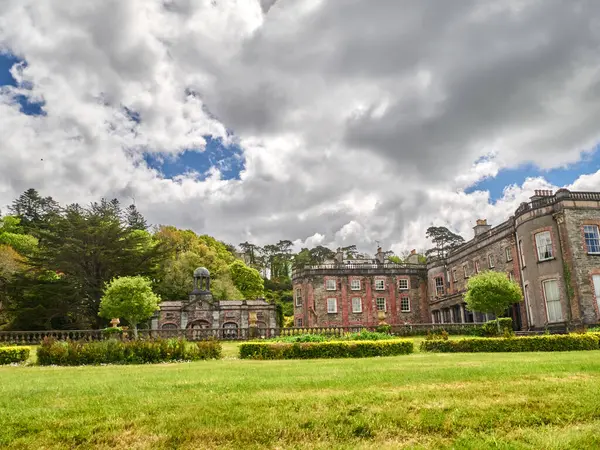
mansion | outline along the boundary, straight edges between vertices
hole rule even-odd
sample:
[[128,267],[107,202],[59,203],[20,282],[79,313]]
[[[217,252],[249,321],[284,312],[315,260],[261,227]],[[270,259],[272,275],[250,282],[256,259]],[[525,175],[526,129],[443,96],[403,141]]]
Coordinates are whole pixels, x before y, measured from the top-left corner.
[[403,264],[390,263],[380,248],[372,261],[345,260],[339,251],[332,263],[305,267],[293,272],[294,302],[294,319],[296,327],[328,327],[377,326],[382,318],[390,325],[429,323],[465,323],[482,322],[494,317],[467,309],[463,299],[468,278],[484,270],[500,271],[520,285],[524,295],[524,301],[511,307],[508,311],[516,329],[523,330],[592,325],[600,322],[600,192],[572,192],[562,188],[554,194],[550,191],[536,191],[530,202],[521,204],[514,214],[504,222],[493,227],[483,219],[476,221],[473,238],[452,251],[443,259],[433,259],[423,264],[414,251]]

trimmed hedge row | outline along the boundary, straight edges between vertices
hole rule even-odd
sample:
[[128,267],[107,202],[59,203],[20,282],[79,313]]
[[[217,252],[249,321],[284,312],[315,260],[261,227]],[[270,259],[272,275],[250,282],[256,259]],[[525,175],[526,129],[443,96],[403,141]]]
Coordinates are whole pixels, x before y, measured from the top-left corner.
[[518,337],[510,338],[469,338],[457,340],[427,340],[422,342],[420,347],[421,351],[449,353],[458,352],[538,352],[566,351],[585,350],[599,350],[600,337],[591,333],[589,334],[550,335]]
[[29,358],[30,354],[30,347],[0,347],[0,365],[10,364],[17,363],[25,362]]
[[356,358],[382,356],[392,356],[412,353],[414,349],[412,340],[382,340],[380,341],[341,341],[294,343],[277,343],[255,342],[243,343],[239,345],[240,358],[245,359],[273,360],[278,359],[306,359],[329,358]]
[[65,365],[69,366],[107,364],[136,364],[217,359],[221,358],[222,347],[218,341],[203,341],[192,343],[180,339],[158,340],[147,341],[143,340],[129,341],[111,340],[92,342],[58,341],[46,338],[37,351],[38,365]]

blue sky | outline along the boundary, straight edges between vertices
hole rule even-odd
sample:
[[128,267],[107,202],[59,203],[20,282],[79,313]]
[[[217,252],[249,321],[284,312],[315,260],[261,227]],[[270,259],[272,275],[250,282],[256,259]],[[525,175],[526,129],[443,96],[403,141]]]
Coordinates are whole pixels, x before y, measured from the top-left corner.
[[[210,168],[215,166],[220,169],[223,179],[239,179],[240,172],[244,169],[244,159],[240,148],[234,144],[229,146],[222,145],[221,140],[211,139],[209,135],[205,137],[207,143],[204,150],[190,149],[183,152],[177,158],[169,157],[161,157],[153,155],[146,155],[145,160],[149,166],[160,171],[168,179],[185,173],[194,171],[200,174],[199,178],[203,179],[205,174]],[[12,66],[22,61],[7,53],[0,53],[0,86],[16,86],[17,84],[10,72]],[[43,104],[31,103],[23,96],[19,96],[18,100],[21,106],[21,110],[26,114],[34,115],[43,114]],[[137,114],[130,111],[130,115],[134,120]]]
[[[235,145],[223,146],[220,140],[214,140],[206,136],[206,147],[203,152],[196,149],[186,150],[177,157],[165,157],[153,155],[146,155],[145,160],[149,166],[158,170],[167,178],[172,178],[188,172],[196,172],[200,174],[199,178],[203,179],[210,168],[216,166],[221,170],[223,179],[239,179],[240,173],[244,168],[244,159],[241,149]],[[487,178],[466,189],[467,194],[479,190],[489,191],[492,202],[501,197],[505,187],[514,184],[520,185],[526,178],[542,176],[551,183],[558,186],[570,184],[583,173],[590,173],[600,170],[600,152],[596,151],[583,160],[568,167],[543,171],[531,165],[523,166],[518,168],[501,170],[496,176]],[[10,68],[21,60],[9,54],[0,54],[0,86],[7,85],[16,86],[16,82],[10,73]],[[42,105],[28,102],[23,96],[19,100],[23,112],[27,114],[43,114]]]

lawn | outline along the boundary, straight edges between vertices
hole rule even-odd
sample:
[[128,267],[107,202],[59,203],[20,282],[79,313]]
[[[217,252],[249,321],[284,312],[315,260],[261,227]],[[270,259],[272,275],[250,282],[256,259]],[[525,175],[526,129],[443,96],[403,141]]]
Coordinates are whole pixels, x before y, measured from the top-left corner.
[[349,360],[287,361],[245,361],[234,359],[236,344],[226,344],[224,351],[230,358],[220,361],[137,366],[69,367],[0,367],[0,448],[45,449],[72,448],[328,448],[484,448],[579,449],[600,447],[600,351],[560,353],[490,354],[417,354],[397,357]]

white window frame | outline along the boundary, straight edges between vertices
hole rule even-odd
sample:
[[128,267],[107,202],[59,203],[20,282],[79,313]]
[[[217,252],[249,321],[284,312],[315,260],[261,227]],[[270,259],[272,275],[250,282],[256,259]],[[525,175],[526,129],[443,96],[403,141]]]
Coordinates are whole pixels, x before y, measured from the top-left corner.
[[[378,291],[385,291],[385,280],[383,279],[375,279],[375,290]],[[379,285],[381,282],[381,287],[379,287]]]
[[336,291],[337,289],[337,283],[335,279],[327,279],[326,282],[326,290],[329,291]]
[[[376,300],[376,307],[377,311],[382,311],[387,312],[387,302],[385,297],[377,297]],[[383,300],[383,309],[380,308],[380,300]]]
[[[539,262],[547,261],[554,259],[554,252],[552,234],[550,231],[541,231],[534,235],[536,251],[537,251],[537,257]],[[540,236],[546,236],[550,239],[544,244],[540,245],[540,241],[537,239],[542,237]],[[550,249],[550,256],[543,256],[548,254],[548,249]]]
[[299,287],[298,289],[297,287],[296,292],[295,306],[299,307],[303,306],[302,297],[302,291]]
[[[402,291],[405,290],[409,290],[410,288],[409,278],[401,278],[399,279],[398,280],[398,290]],[[402,286],[403,283],[406,283],[405,287]]]
[[[560,300],[560,287],[557,279],[547,279],[542,282],[542,288],[545,302],[546,306],[546,311],[547,319],[549,323],[556,323],[564,321],[564,317],[562,309],[562,304]],[[548,294],[547,285],[550,283],[555,283],[556,289],[557,294],[558,292],[558,298],[550,300],[553,303],[558,303],[560,311],[560,318],[559,318],[555,320],[551,320],[550,315],[550,309],[548,299]]]
[[[411,312],[410,297],[406,296],[403,296],[400,298],[401,308],[401,312],[406,313]],[[408,303],[406,303],[409,306],[406,308],[404,307],[405,305],[405,300]]]
[[[333,297],[329,297],[331,298],[327,298],[327,313],[330,314],[335,314],[338,312],[337,303],[337,298]],[[332,303],[334,307],[334,308],[331,307]]]
[[[584,240],[586,247],[587,254],[600,254],[600,230],[598,226],[593,224],[583,225]],[[593,230],[588,234],[592,234],[595,236],[590,237],[590,241],[597,241],[591,244],[593,245],[588,244],[588,240],[586,228]],[[590,251],[591,247],[595,248],[595,251]]]
[[[436,296],[439,297],[445,295],[445,284],[443,274],[442,276],[438,276],[434,278],[434,283]],[[442,285],[438,285],[438,280],[441,280]],[[441,295],[440,292],[440,287],[441,289]]]
[[515,281],[514,272],[509,270],[508,275],[509,280],[514,282]]
[[475,272],[476,274],[480,273],[480,265],[478,260],[475,260],[474,263]]
[[303,319],[301,318],[297,318],[296,320],[296,324],[294,324],[298,327],[303,327]]
[[491,269],[495,267],[494,256],[493,254],[488,254],[488,267]]
[[[351,301],[352,303],[352,313],[362,313],[362,298],[360,297],[353,297]],[[356,308],[356,303],[358,304],[358,308]]]
[[352,279],[350,284],[351,290],[358,291],[356,290],[361,290],[361,280],[357,279]]
[[521,263],[521,267],[524,268],[526,267],[525,256],[523,250],[523,246],[522,239],[519,239],[518,242],[518,253],[520,257]]
[[506,262],[509,262],[513,260],[512,255],[512,249],[509,245],[509,247],[505,247],[505,252]]
[[457,282],[457,269],[455,268],[453,268],[452,271],[453,282]]
[[599,311],[600,311],[600,274],[593,274],[592,277],[592,287],[593,287],[596,300]]
[[464,277],[465,279],[469,278],[468,267],[468,263],[465,263],[462,265],[463,269]]

